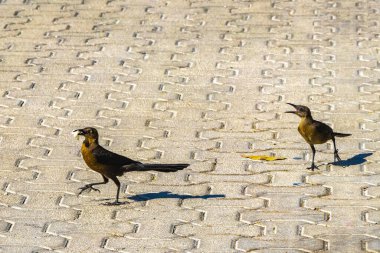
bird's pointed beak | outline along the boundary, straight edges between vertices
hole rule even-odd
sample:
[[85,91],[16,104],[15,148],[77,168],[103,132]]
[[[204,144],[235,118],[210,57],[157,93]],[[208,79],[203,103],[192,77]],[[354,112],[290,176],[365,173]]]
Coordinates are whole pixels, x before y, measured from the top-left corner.
[[76,136],[80,135],[84,135],[85,133],[86,132],[82,129],[75,129],[77,130],[73,130],[72,133],[72,134]]
[[73,130],[72,133],[75,138],[75,139],[79,140],[79,136],[84,136],[85,134],[85,133],[84,129],[75,129],[77,130]]
[[290,113],[297,114],[298,108],[298,106],[294,104],[290,103],[286,103],[292,106],[297,110],[295,111],[287,111],[284,113]]

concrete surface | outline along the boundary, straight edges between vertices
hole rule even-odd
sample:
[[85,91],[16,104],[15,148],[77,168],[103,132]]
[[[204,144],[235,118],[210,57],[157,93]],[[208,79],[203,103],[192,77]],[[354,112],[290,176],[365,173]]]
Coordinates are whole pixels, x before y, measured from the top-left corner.
[[[0,4],[0,158],[0,252],[266,252],[270,253],[317,252],[380,252],[380,154],[375,151],[379,148],[380,34],[380,2],[372,0],[272,0],[150,1],[146,0],[118,1],[75,0],[62,1],[2,0]],[[89,182],[101,180],[100,176],[86,167],[79,154],[80,142],[72,138],[70,131],[87,126],[97,126],[101,135],[101,144],[114,151],[142,161],[157,162],[189,162],[192,166],[176,174],[150,173],[131,173],[122,177],[122,200],[130,203],[119,206],[107,206],[102,204],[114,198],[116,187],[111,183],[99,187],[102,193],[93,192],[77,197],[78,188]],[[316,119],[329,123],[336,131],[353,133],[351,137],[339,139],[337,145],[346,166],[329,165],[333,158],[332,143],[319,145],[316,160],[321,169],[312,173],[305,168],[310,165],[310,149],[297,132],[298,117],[284,113],[289,107],[286,102],[309,105]],[[269,162],[241,158],[243,154],[286,156],[288,160]]]

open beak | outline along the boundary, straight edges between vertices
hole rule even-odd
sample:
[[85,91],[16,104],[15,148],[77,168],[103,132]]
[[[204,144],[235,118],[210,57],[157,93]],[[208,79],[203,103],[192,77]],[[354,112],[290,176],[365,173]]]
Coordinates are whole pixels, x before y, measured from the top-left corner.
[[286,103],[292,106],[297,110],[295,111],[287,111],[284,113],[290,113],[297,114],[298,108],[298,106],[294,104],[290,103]]

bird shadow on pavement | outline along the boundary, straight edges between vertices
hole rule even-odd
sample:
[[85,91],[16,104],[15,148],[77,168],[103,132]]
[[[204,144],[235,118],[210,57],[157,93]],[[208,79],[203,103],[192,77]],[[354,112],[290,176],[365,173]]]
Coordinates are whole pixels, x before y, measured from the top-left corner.
[[177,194],[167,191],[162,191],[164,192],[151,193],[137,194],[133,196],[128,197],[128,199],[136,201],[144,201],[156,199],[163,199],[167,198],[180,199],[202,199],[219,198],[223,198],[226,196],[223,194],[217,194],[199,195],[195,195]]
[[365,158],[372,155],[373,153],[371,152],[369,153],[364,153],[358,154],[348,159],[339,161],[340,162],[334,162],[330,164],[343,167],[347,167],[353,165],[359,165],[366,162],[367,161]]

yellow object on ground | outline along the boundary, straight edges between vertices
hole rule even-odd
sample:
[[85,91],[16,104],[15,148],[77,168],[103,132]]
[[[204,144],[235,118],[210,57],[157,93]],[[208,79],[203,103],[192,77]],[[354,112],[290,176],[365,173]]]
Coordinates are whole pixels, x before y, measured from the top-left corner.
[[258,160],[271,161],[280,160],[284,160],[287,158],[283,157],[277,157],[273,156],[259,155],[255,156],[247,155],[242,155],[242,157],[251,159],[252,160]]

